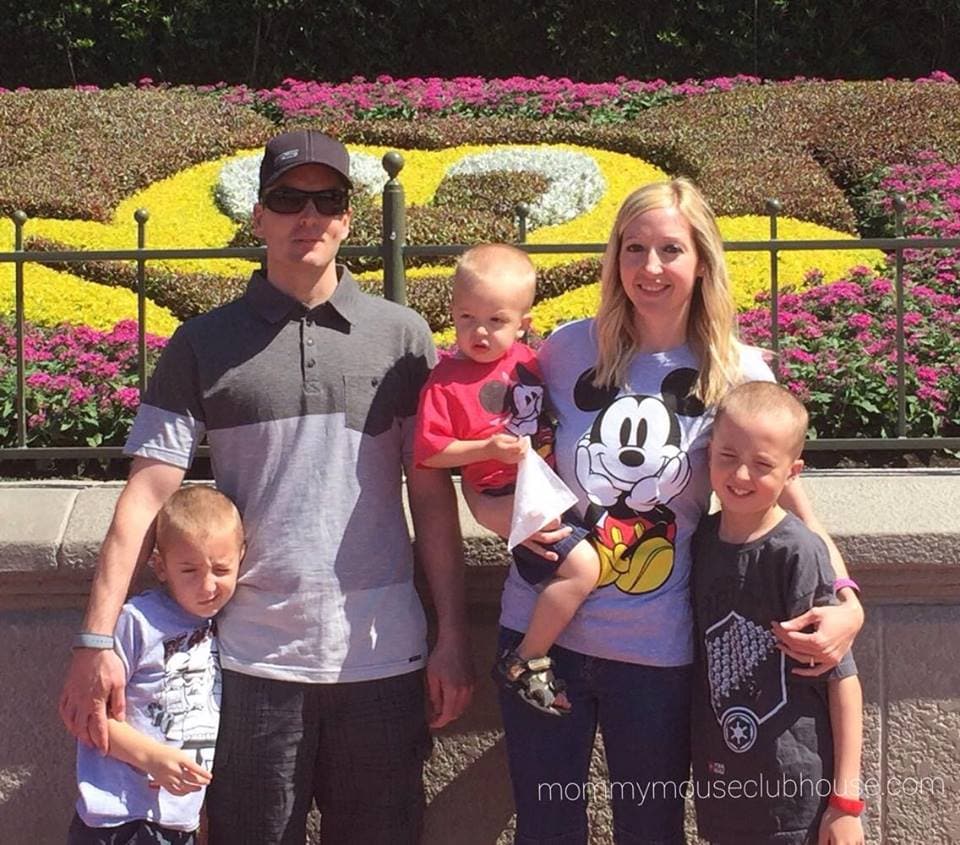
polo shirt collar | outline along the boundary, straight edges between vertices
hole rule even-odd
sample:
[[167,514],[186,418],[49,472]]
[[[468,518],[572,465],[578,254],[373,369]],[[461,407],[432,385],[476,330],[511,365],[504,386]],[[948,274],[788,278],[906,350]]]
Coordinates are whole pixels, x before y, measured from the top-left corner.
[[270,323],[277,323],[290,318],[299,317],[327,306],[331,307],[349,323],[354,324],[359,316],[361,293],[358,285],[346,267],[337,264],[338,284],[330,298],[313,309],[306,309],[303,304],[273,286],[260,271],[255,271],[248,282],[244,298],[254,312]]

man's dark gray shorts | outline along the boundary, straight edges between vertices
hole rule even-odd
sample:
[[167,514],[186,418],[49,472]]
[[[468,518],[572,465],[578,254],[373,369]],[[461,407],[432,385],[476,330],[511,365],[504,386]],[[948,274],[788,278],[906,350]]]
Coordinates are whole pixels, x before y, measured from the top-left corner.
[[207,794],[211,845],[304,845],[307,813],[314,798],[321,813],[321,837],[324,845],[417,844],[422,830],[424,805],[422,770],[433,744],[425,719],[424,675],[418,671],[386,679],[336,684],[310,684],[272,680],[224,670],[221,716],[212,783]]

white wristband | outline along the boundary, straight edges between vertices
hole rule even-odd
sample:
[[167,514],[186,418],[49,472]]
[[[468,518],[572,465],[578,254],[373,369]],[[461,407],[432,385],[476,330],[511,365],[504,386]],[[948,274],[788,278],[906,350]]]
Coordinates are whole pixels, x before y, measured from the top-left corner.
[[71,642],[71,649],[83,648],[101,650],[112,650],[114,647],[114,637],[110,635],[105,635],[86,632],[81,632],[74,635]]

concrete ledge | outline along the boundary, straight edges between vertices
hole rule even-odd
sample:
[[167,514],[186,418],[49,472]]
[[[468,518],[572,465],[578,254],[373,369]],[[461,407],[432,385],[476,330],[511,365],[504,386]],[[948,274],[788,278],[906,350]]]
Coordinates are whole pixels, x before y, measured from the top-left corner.
[[4,515],[0,526],[0,572],[38,572],[56,570],[58,566],[57,556],[62,543],[63,534],[77,495],[77,490],[53,488],[39,488],[26,491],[22,489],[2,487],[0,491],[0,514]]
[[[872,603],[952,603],[960,600],[960,471],[952,470],[808,471],[803,480],[819,515],[831,533]],[[100,544],[110,520],[123,483],[115,482],[103,484],[67,481],[47,483],[8,482],[0,484],[0,607],[82,606]],[[497,604],[508,558],[502,542],[477,524],[460,497],[461,525],[467,548],[469,597],[472,602]]]

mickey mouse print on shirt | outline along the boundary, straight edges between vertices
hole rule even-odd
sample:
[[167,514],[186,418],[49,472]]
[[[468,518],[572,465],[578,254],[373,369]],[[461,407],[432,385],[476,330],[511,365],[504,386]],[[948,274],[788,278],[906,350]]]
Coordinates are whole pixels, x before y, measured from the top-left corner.
[[543,450],[552,445],[552,427],[544,416],[544,386],[540,376],[522,363],[517,363],[513,374],[514,382],[503,378],[486,382],[480,389],[479,402],[483,409],[504,419],[503,430],[519,437],[531,436],[532,444],[544,457]]
[[598,388],[592,384],[596,371],[589,369],[580,376],[574,389],[574,402],[581,411],[598,411],[591,428],[577,442],[575,462],[576,477],[590,503],[586,519],[595,524],[594,541],[602,566],[598,587],[613,585],[625,593],[639,594],[657,591],[667,580],[673,570],[677,519],[668,504],[690,484],[691,468],[678,417],[699,417],[706,411],[702,402],[689,394],[698,377],[695,369],[682,368],[671,371],[662,381],[659,395],[620,393],[617,388]]
[[[482,440],[499,433],[530,437],[534,449],[547,461],[553,457],[555,418],[547,400],[543,380],[534,351],[518,341],[502,358],[494,362],[483,363],[464,357],[449,355],[443,357],[431,373],[420,398],[414,441],[414,459],[418,465],[444,449],[454,440]],[[478,491],[505,489],[516,481],[516,466],[492,460],[470,462],[462,468],[463,479]]]

